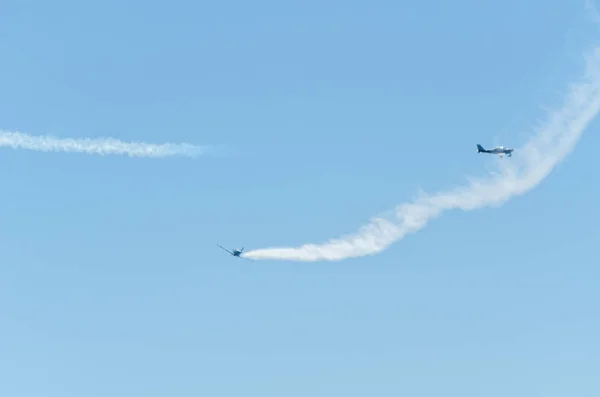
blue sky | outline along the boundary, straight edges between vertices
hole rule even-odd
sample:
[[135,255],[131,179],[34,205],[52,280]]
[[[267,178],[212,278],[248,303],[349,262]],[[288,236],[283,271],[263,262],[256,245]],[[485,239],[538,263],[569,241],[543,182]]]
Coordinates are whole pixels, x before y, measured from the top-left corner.
[[288,3],[271,1],[194,3],[190,1],[89,3],[59,0],[51,2],[4,2],[0,14],[0,129],[77,138],[106,136],[153,143],[174,142],[219,145],[219,153],[201,158],[147,159],[1,149],[3,193],[0,199],[2,270],[0,280],[0,394],[13,396],[332,396],[556,396],[597,394],[600,358],[596,252],[600,192],[593,178],[598,146],[597,122],[592,123],[574,152],[538,188],[500,208],[450,212],[380,254],[338,262],[246,262],[225,255],[215,244],[248,249],[318,243],[356,230],[373,215],[413,198],[420,187],[429,192],[450,188],[490,169],[491,159],[475,153],[475,144],[519,146],[543,117],[540,107],[559,104],[569,82],[581,72],[583,50],[598,41],[598,31],[578,2],[534,1],[476,2],[311,1]]

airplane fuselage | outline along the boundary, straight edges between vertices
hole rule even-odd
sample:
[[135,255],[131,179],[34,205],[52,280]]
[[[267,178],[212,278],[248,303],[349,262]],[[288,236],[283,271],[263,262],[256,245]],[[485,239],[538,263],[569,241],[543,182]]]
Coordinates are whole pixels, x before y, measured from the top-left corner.
[[500,154],[500,153],[507,154],[511,153],[512,151],[511,149],[495,148],[493,149],[484,151],[487,153]]

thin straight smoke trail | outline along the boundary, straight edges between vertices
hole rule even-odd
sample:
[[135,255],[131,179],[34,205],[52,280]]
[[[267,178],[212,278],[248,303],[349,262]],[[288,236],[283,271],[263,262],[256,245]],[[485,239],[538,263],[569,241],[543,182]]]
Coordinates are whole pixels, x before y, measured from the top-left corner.
[[131,157],[155,157],[182,156],[195,157],[204,153],[207,148],[188,144],[174,144],[170,143],[162,144],[153,144],[138,142],[126,142],[111,138],[84,138],[80,139],[66,138],[59,138],[51,136],[34,136],[18,132],[13,132],[0,130],[0,147],[9,147],[15,149],[23,149],[47,152],[53,151],[64,152],[72,152],[102,155],[127,155]]
[[533,189],[549,175],[556,165],[560,162],[573,150],[586,127],[600,111],[600,47],[596,47],[586,59],[586,71],[582,82],[572,85],[562,108],[549,114],[548,120],[523,148],[516,150],[510,161],[501,161],[500,171],[489,175],[488,178],[471,179],[469,185],[451,190],[430,195],[422,194],[414,202],[398,205],[391,215],[375,217],[368,225],[362,227],[358,233],[331,240],[321,245],[308,244],[295,248],[271,248],[249,251],[243,256],[255,259],[310,261],[328,260],[333,261],[379,253],[408,234],[421,230],[433,219],[439,216],[445,211],[453,209],[468,211],[489,206],[500,206],[513,197],[519,196]]

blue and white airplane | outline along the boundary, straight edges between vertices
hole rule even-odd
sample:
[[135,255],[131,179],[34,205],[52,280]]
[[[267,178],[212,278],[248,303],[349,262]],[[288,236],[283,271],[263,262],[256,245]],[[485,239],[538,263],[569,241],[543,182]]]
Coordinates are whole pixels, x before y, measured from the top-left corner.
[[504,157],[504,154],[511,158],[513,150],[515,149],[504,148],[503,146],[499,146],[493,149],[486,150],[479,144],[477,144],[477,149],[478,149],[477,153],[481,153],[496,154],[501,157]]
[[240,256],[244,249],[244,247],[238,250],[239,249],[233,249],[233,251],[231,251],[223,247],[218,244],[217,245],[217,246],[231,254],[231,255],[236,257],[240,257]]
[[240,249],[234,249],[231,251],[217,244],[217,246],[231,254],[232,256],[241,258],[249,260],[253,260],[252,259],[241,257],[241,255],[244,249],[244,247],[243,247]]

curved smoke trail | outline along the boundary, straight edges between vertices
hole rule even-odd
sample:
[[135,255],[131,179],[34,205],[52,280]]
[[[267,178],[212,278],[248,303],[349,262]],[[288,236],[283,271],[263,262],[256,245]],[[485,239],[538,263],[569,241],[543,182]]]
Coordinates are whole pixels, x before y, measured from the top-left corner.
[[127,155],[131,157],[157,157],[180,156],[195,157],[204,153],[207,148],[188,144],[174,144],[170,143],[162,144],[153,144],[138,142],[126,142],[111,138],[83,138],[79,139],[67,138],[60,138],[49,136],[34,136],[18,132],[13,132],[0,130],[0,147],[9,147],[15,149],[24,149],[47,152],[51,151],[74,152],[90,154],[107,155]]
[[374,218],[368,225],[362,227],[358,233],[331,240],[321,245],[308,244],[295,248],[271,248],[249,251],[243,256],[256,259],[291,260],[300,261],[339,260],[379,253],[408,234],[416,232],[425,227],[427,223],[447,210],[458,209],[468,211],[488,206],[499,206],[512,198],[523,194],[535,188],[574,148],[586,127],[600,111],[600,46],[586,58],[586,72],[582,82],[572,85],[562,108],[550,114],[546,125],[542,126],[538,132],[523,148],[515,150],[515,154],[510,161],[503,161],[499,173],[492,174],[487,178],[471,180],[467,186],[431,195],[422,195],[413,202],[399,205],[391,216]]

